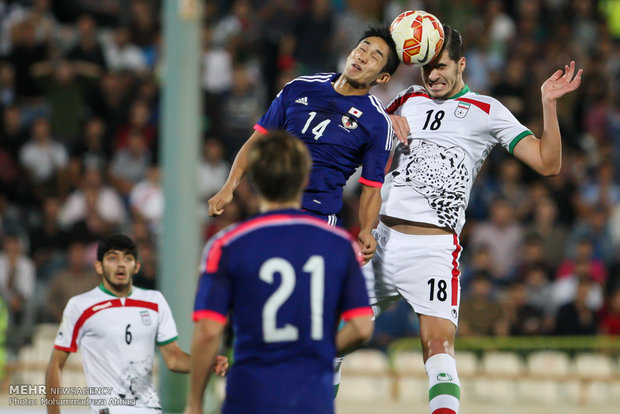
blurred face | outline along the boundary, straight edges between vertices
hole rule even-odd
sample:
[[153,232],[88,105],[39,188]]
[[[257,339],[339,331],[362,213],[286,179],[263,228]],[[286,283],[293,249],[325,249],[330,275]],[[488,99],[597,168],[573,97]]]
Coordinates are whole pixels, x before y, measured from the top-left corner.
[[349,84],[357,88],[369,88],[377,83],[384,83],[388,81],[391,76],[387,73],[382,71],[388,60],[389,48],[383,39],[376,37],[368,37],[360,42],[351,52],[347,58],[343,74]]
[[466,65],[466,59],[463,57],[456,62],[450,59],[448,51],[444,50],[440,56],[421,68],[423,84],[429,94],[432,98],[445,99],[459,92],[464,86],[462,75]]
[[139,272],[140,264],[133,255],[117,250],[109,250],[104,255],[102,261],[95,262],[95,268],[98,274],[103,276],[103,280],[104,286],[110,290],[118,292],[129,290],[131,288],[133,276]]

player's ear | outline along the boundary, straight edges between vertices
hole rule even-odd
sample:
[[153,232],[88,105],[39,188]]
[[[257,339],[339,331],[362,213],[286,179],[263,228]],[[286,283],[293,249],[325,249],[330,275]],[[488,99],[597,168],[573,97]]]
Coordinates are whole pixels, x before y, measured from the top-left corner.
[[94,267],[98,275],[103,275],[103,266],[102,262],[97,260],[94,264]]
[[386,72],[383,72],[379,74],[375,81],[375,84],[381,85],[386,83],[391,79],[391,75],[390,74]]
[[136,264],[134,272],[134,275],[139,273],[139,271],[141,267],[141,261],[137,260],[136,259]]
[[457,65],[460,72],[463,73],[466,67],[466,58],[463,56],[458,60]]

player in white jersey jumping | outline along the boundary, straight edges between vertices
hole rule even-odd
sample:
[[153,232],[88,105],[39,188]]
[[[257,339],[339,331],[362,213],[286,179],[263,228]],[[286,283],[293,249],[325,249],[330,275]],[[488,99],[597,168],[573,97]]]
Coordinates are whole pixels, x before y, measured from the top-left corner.
[[[177,344],[177,330],[170,308],[160,291],[143,289],[132,286],[133,277],[140,269],[137,245],[128,236],[114,235],[102,241],[98,247],[95,269],[103,278],[99,287],[70,299],[65,308],[46,375],[46,382],[48,402],[47,413],[58,413],[63,399],[77,397],[60,395],[54,390],[61,386],[60,379],[62,370],[69,354],[80,349],[88,386],[101,391],[99,395],[90,395],[91,412],[101,414],[129,413],[134,414],[161,412],[160,402],[152,382],[152,370],[155,345],[159,346],[168,369],[177,372],[189,373],[191,360],[190,355],[182,351]],[[228,366],[227,357],[218,356],[213,369],[219,375],[223,375]]]
[[375,313],[379,313],[400,297],[405,298],[419,316],[424,361],[429,380],[429,397],[431,414],[456,414],[459,408],[460,388],[454,356],[454,342],[458,318],[460,291],[458,262],[461,249],[458,238],[465,221],[465,212],[474,180],[485,159],[495,145],[500,144],[509,152],[541,174],[552,175],[559,173],[561,165],[561,139],[556,110],[556,100],[579,87],[582,71],[575,72],[574,61],[542,83],[543,131],[539,140],[496,99],[471,92],[462,78],[466,65],[460,33],[444,24],[445,42],[443,50],[435,60],[421,68],[424,87],[412,86],[397,96],[387,109],[395,129],[408,138],[395,149],[393,162],[382,189],[381,220],[375,232],[378,245],[373,261],[364,268]]

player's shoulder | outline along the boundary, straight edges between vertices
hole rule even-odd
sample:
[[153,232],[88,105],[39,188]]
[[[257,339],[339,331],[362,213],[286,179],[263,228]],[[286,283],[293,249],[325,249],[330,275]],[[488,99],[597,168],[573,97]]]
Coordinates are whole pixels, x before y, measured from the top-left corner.
[[66,308],[71,310],[75,312],[82,312],[87,309],[93,306],[97,305],[106,301],[106,300],[113,299],[113,297],[105,293],[101,285],[100,285],[86,292],[76,295],[72,297],[67,301]]
[[132,288],[132,292],[129,298],[137,300],[140,300],[152,302],[159,303],[165,299],[163,295],[159,290],[153,289],[147,289],[139,287],[133,286]]
[[431,99],[424,87],[419,85],[411,85],[404,89],[399,93],[396,96],[388,105],[385,109],[388,114],[393,114],[398,108],[404,106],[408,101],[414,102],[413,98]]

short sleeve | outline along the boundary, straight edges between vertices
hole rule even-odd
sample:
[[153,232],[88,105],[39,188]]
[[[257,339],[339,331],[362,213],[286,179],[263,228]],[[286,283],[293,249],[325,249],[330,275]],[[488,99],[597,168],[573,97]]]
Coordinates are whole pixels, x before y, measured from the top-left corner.
[[502,104],[498,101],[494,101],[491,106],[490,113],[490,122],[489,129],[491,134],[506,150],[512,154],[516,145],[524,138],[529,135],[535,135],[515,118],[515,116]]
[[227,271],[227,258],[226,251],[220,246],[218,242],[214,242],[205,255],[205,265],[200,276],[195,301],[193,316],[194,321],[206,318],[225,324],[231,304],[232,297],[230,277]]
[[379,121],[371,134],[369,143],[366,147],[362,157],[362,171],[360,183],[374,187],[381,187],[384,181],[385,171],[385,167],[389,157],[392,145],[393,132],[391,122],[387,116],[383,117],[378,113]]
[[254,127],[255,130],[264,133],[268,130],[280,129],[284,129],[288,91],[289,86],[288,85],[278,93],[278,94],[273,100],[268,110],[259,120]]
[[162,346],[174,341],[178,338],[178,331],[169,305],[163,295],[158,291],[160,297],[158,299],[158,315],[159,321],[156,342],[158,346]]
[[348,254],[348,270],[344,285],[341,306],[341,312],[342,318],[346,321],[352,318],[360,316],[373,315],[372,310],[369,303],[369,299],[364,278],[358,260],[357,256],[353,248],[349,248],[347,252]]
[[78,345],[82,336],[80,329],[82,327],[77,325],[79,319],[82,313],[79,308],[74,298],[71,298],[67,303],[63,312],[62,320],[54,342],[54,348],[57,349],[68,352],[77,352]]

